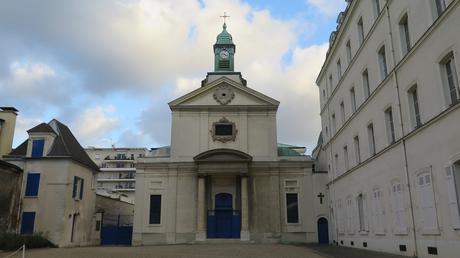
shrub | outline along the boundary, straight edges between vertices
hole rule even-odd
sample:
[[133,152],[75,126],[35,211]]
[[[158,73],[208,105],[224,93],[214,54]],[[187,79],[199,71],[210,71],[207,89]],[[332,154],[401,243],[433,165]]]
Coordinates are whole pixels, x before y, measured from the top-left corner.
[[56,247],[51,242],[39,234],[29,235],[21,235],[10,233],[0,233],[0,250],[15,250],[19,248],[25,244],[27,249],[35,248],[52,247]]

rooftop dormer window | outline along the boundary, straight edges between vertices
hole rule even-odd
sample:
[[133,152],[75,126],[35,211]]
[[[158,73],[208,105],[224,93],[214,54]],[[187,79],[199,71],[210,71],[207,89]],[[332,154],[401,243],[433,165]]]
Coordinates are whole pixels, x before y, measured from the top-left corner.
[[43,155],[44,150],[44,146],[45,140],[43,139],[33,139],[32,142],[32,150],[31,157],[42,157]]

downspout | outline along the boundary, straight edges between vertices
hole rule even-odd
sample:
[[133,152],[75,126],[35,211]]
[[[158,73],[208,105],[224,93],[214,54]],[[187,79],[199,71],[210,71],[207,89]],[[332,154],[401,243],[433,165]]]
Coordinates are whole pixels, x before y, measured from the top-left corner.
[[[406,141],[405,139],[402,140],[404,155],[404,169],[409,197],[410,211],[412,226],[412,230],[414,245],[414,257],[417,257],[418,250],[417,243],[416,229],[414,213],[411,187],[408,166],[407,152]],[[404,134],[404,124],[402,118],[401,99],[399,87],[398,74],[396,68],[394,68],[393,71],[398,101],[399,120],[402,132],[403,138]],[[389,31],[391,50],[393,61],[395,64],[396,60],[393,35],[389,10],[389,3],[387,3],[385,8],[386,8],[388,27],[389,25]]]

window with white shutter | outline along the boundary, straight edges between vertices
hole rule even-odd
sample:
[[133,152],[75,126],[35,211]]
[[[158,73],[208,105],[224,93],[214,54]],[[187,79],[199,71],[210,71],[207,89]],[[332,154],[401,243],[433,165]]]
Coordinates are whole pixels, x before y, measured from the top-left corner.
[[433,187],[432,177],[430,168],[422,169],[425,171],[417,175],[417,183],[419,204],[419,208],[421,213],[423,224],[423,230],[428,233],[430,233],[434,231],[438,231],[437,217]]
[[394,232],[397,234],[407,234],[406,219],[405,207],[404,204],[403,191],[401,183],[397,180],[393,182],[392,187],[392,204],[394,215],[394,228],[395,228]]
[[344,208],[342,204],[342,200],[340,198],[337,203],[338,203],[337,215],[338,225],[339,234],[343,234],[345,230],[345,225],[343,219],[345,212],[344,213]]
[[449,209],[450,213],[452,227],[455,229],[460,229],[460,220],[458,200],[459,200],[460,180],[460,174],[457,170],[455,165],[453,166],[449,166],[445,168],[446,176],[446,186],[448,194]]
[[353,203],[351,197],[350,197],[348,198],[347,199],[347,206],[346,210],[347,224],[348,233],[351,234],[355,233],[354,232],[354,227],[353,218],[354,220],[353,211]]
[[379,188],[374,188],[372,196],[372,204],[373,216],[374,230],[376,234],[384,234],[385,229],[384,228],[384,213],[383,209],[382,192]]

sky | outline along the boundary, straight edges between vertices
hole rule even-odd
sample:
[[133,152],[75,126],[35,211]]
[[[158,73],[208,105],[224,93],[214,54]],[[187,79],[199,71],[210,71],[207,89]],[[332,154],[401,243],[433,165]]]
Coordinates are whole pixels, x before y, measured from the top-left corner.
[[83,147],[158,147],[170,144],[171,114],[167,103],[199,87],[201,81],[213,68],[213,45],[222,28],[222,17],[224,12],[228,13],[227,25],[236,45],[235,70],[241,72],[250,87],[281,102],[277,117],[278,142],[307,147],[307,154],[314,148],[320,131],[319,98],[315,81],[325,57],[330,33],[336,26],[336,17],[345,7],[345,0],[122,0],[41,0],[6,0],[0,2],[0,106],[13,106],[19,110],[13,147],[18,145],[27,138],[27,130],[38,124],[55,118],[68,125]]

